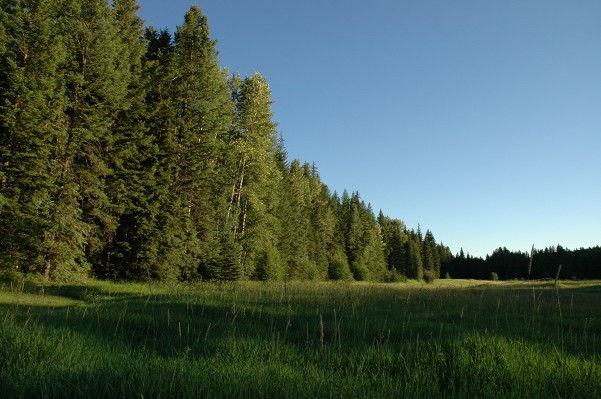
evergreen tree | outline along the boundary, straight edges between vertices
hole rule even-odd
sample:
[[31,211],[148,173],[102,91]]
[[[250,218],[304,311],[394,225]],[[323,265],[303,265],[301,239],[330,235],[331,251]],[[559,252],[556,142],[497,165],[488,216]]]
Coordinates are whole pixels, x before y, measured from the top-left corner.
[[424,271],[429,271],[434,278],[440,278],[440,273],[441,263],[438,249],[433,235],[430,230],[427,230],[422,245],[423,263]]
[[443,275],[445,275],[450,272],[449,266],[453,260],[453,256],[449,247],[445,246],[442,242],[437,246],[440,261],[441,265],[440,272],[441,279]]
[[420,250],[421,244],[419,241],[419,235],[412,231],[409,239],[406,244],[407,268],[407,277],[419,280],[423,278],[424,269],[423,268],[423,263]]
[[277,247],[268,241],[258,253],[255,262],[255,273],[253,277],[259,280],[265,280],[280,281],[284,279],[285,265],[284,265]]
[[[239,266],[246,277],[254,275],[256,266],[255,261],[260,254],[264,262],[267,257],[274,257],[272,252],[277,241],[274,231],[276,222],[274,215],[281,176],[276,164],[276,124],[272,122],[271,103],[271,91],[266,81],[256,73],[242,81],[235,77],[231,80],[236,108],[235,129],[232,145],[235,155],[234,162],[235,178],[231,193],[227,220],[228,226],[233,232],[234,237],[241,247],[241,257],[238,261]],[[274,274],[273,270],[268,274]]]
[[146,30],[147,50],[143,59],[143,81],[145,97],[145,119],[149,140],[147,160],[143,165],[150,183],[146,188],[148,204],[145,208],[140,208],[139,221],[144,229],[135,231],[135,241],[127,240],[126,243],[136,243],[131,247],[129,258],[136,257],[136,262],[126,262],[129,278],[148,278],[164,280],[174,280],[180,278],[185,250],[184,244],[185,230],[181,217],[182,200],[177,193],[179,185],[179,176],[180,166],[177,161],[177,153],[176,126],[178,113],[175,101],[173,101],[175,88],[173,83],[177,76],[174,49],[171,36],[167,31],[158,31],[151,27]]
[[[25,2],[16,0],[2,2],[0,9],[0,228],[0,267],[15,270],[45,272],[49,278],[51,267],[70,263],[82,257],[86,230],[70,231],[69,240],[62,240],[62,246],[50,244],[53,238],[61,235],[65,226],[71,224],[82,227],[61,209],[56,206],[60,165],[56,161],[57,148],[65,133],[64,116],[65,103],[63,70],[68,55],[63,37],[62,22],[57,18],[58,5],[51,1],[42,0]],[[74,197],[68,187],[63,187],[65,197]]]
[[321,182],[316,165],[314,163],[308,172],[309,178],[310,222],[311,228],[309,251],[311,260],[316,265],[319,279],[324,279],[328,278],[330,266],[333,261],[338,250],[342,249],[341,242],[336,240],[337,217],[333,208],[335,205],[331,200],[331,196],[328,187]]
[[[66,46],[70,49],[66,71],[66,136],[57,148],[58,160],[61,167],[58,185],[77,192],[77,196],[65,195],[64,191],[57,196],[57,208],[64,210],[63,216],[59,218],[59,223],[69,218],[78,223],[65,226],[66,233],[74,235],[82,231],[86,232],[85,239],[86,258],[95,263],[101,263],[100,257],[106,243],[115,232],[117,221],[110,202],[110,194],[107,182],[113,173],[108,161],[114,145],[113,127],[118,113],[128,92],[130,74],[129,65],[120,59],[120,42],[113,12],[104,0],[89,0],[84,2],[66,0],[62,6]],[[50,240],[57,245],[64,245],[69,237]]]
[[142,61],[146,48],[143,36],[143,22],[136,14],[139,6],[136,0],[115,0],[112,10],[117,28],[118,66],[126,76],[127,86],[127,93],[122,100],[112,128],[113,140],[112,148],[107,154],[107,161],[113,171],[107,181],[111,210],[117,220],[117,225],[115,235],[108,236],[102,263],[95,266],[95,273],[100,276],[118,278],[129,278],[142,277],[141,264],[149,264],[155,253],[148,254],[143,246],[155,232],[152,220],[159,210],[152,200],[156,183],[153,175],[156,164],[157,146],[145,125],[146,111],[144,103],[145,90],[142,72]]
[[286,223],[282,227],[279,243],[279,249],[286,266],[286,275],[292,279],[313,279],[317,277],[317,267],[309,258],[309,242],[310,222],[307,197],[309,190],[307,177],[298,160],[293,160],[288,171],[283,176],[282,197],[278,212],[279,218]]
[[341,212],[341,216],[344,234],[345,236],[345,245],[347,257],[349,261],[349,264],[353,264],[356,260],[360,251],[362,231],[361,220],[358,207],[359,205],[354,193],[352,199],[345,190],[342,195]]
[[156,145],[156,154],[149,156],[145,166],[149,177],[146,191],[152,193],[150,202],[152,206],[141,219],[147,221],[147,231],[139,245],[146,270],[150,277],[165,280],[195,277],[199,271],[206,277],[219,278],[223,263],[223,247],[233,243],[224,235],[223,222],[226,213],[227,187],[229,180],[226,165],[226,147],[233,116],[233,107],[225,74],[219,67],[214,41],[210,38],[207,20],[199,8],[194,6],[186,13],[184,24],[178,28],[173,42],[168,32],[148,28],[145,36],[148,42],[144,65],[146,80],[147,127],[153,140],[149,146],[150,150]]
[[350,267],[346,253],[345,236],[344,232],[346,230],[344,221],[343,212],[342,201],[335,192],[329,199],[329,205],[325,216],[326,236],[329,259],[328,270],[328,278],[334,280],[352,280],[353,276]]
[[[384,280],[401,275],[421,279],[425,271],[439,277],[442,265],[453,273],[485,275],[489,266],[497,266],[501,277],[520,275],[524,256],[501,249],[485,260],[461,256],[453,258],[448,248],[437,244],[431,232],[408,231],[402,221],[388,218],[380,211],[377,220],[371,207],[356,193],[331,194],[320,178],[316,166],[294,160],[289,164],[283,140],[272,120],[270,88],[258,72],[242,80],[237,74],[228,78],[218,63],[215,41],[211,39],[206,16],[195,6],[191,7],[173,37],[166,31],[143,29],[136,0],[114,0],[111,8],[105,0],[5,0],[0,6],[0,269],[42,273],[47,278],[68,279],[92,269],[101,278],[178,280],[202,277],[223,280],[250,278],[279,280],[286,279]],[[596,251],[567,252],[559,247],[537,252],[536,273],[547,275],[557,260],[567,263],[566,272],[593,276]]]
[[[380,208],[377,218],[377,222],[380,227],[380,232],[381,230],[382,237],[384,244],[384,254],[388,264],[388,260],[390,253],[390,246],[392,230],[390,225],[391,223],[391,219],[383,214],[383,212]],[[389,270],[391,268],[389,264],[388,266]]]
[[358,201],[355,200],[355,193],[346,207],[350,208],[348,212],[349,216],[346,231],[346,242],[347,256],[353,275],[356,280],[368,280],[371,278],[368,267],[364,262],[364,259],[360,259],[360,256],[364,248],[364,235],[363,226],[361,222],[361,218]]
[[375,281],[384,281],[387,276],[386,261],[384,254],[381,236],[377,228],[374,227],[368,231],[367,236],[368,236],[367,241],[356,263],[360,265],[364,265],[369,271],[369,279]]
[[215,44],[211,38],[206,17],[197,6],[192,6],[186,15],[184,23],[175,33],[174,52],[175,74],[173,84],[175,90],[173,100],[177,114],[173,133],[175,160],[179,168],[176,181],[172,192],[182,204],[175,214],[183,227],[180,267],[185,278],[196,276],[200,264],[209,265],[218,258],[217,250],[223,242],[219,237],[227,207],[227,195],[230,182],[226,166],[226,144],[229,139],[233,117],[233,105],[225,73],[219,66]]
[[344,225],[345,237],[347,256],[352,273],[356,280],[384,280],[386,273],[386,263],[381,233],[376,223],[375,216],[370,206],[361,201],[358,193],[353,193],[350,198],[345,191],[342,198],[342,217]]
[[387,262],[388,270],[392,271],[394,270],[400,274],[406,276],[407,272],[406,267],[406,251],[405,244],[407,240],[407,236],[405,232],[405,227],[403,222],[397,219],[391,219],[383,215],[381,210],[378,217],[378,224],[381,228],[384,247],[384,252]]

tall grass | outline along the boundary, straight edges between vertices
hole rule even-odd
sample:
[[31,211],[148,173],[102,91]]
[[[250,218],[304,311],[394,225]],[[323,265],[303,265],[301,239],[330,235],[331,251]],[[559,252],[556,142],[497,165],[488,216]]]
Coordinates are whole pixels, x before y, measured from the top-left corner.
[[292,283],[276,283],[189,284],[170,287],[92,282],[86,285],[34,287],[2,287],[0,294],[0,358],[0,397],[145,397],[447,397],[470,398],[493,397],[550,397],[601,398],[601,349],[597,341],[601,331],[600,285],[560,282],[556,288],[551,283],[478,283],[441,280],[433,285],[408,284]]

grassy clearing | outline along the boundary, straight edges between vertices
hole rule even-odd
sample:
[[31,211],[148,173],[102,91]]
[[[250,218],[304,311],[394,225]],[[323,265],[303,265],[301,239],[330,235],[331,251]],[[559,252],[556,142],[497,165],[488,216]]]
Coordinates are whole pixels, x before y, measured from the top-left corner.
[[45,306],[49,307],[72,306],[78,304],[79,301],[74,300],[70,298],[66,298],[61,296],[47,295],[42,296],[38,294],[34,294],[22,292],[14,293],[12,292],[0,291],[0,305],[13,305],[18,308],[19,306],[23,307],[24,306]]
[[226,284],[201,283],[171,287],[153,285],[94,282],[84,285],[52,285],[43,288],[25,285],[16,290],[5,284],[0,291],[0,386],[5,397],[327,397],[524,397],[601,398],[601,310],[601,282],[561,282],[556,290],[550,282],[488,282],[440,280],[433,284],[300,283],[267,283],[245,282]]

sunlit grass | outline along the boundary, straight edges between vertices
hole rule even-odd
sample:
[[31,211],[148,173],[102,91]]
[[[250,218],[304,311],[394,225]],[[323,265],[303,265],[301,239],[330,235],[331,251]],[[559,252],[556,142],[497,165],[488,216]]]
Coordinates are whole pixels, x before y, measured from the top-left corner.
[[92,281],[84,285],[22,285],[20,291],[5,285],[0,290],[0,333],[0,386],[6,387],[0,396],[15,397],[413,397],[554,397],[601,398],[601,345],[600,282],[560,282],[556,290],[552,282],[488,282],[464,280],[439,280],[432,284],[413,282],[401,284],[274,282],[203,283],[174,285],[120,284]]
[[10,292],[0,291],[0,305],[29,306],[47,306],[51,307],[70,306],[78,304],[79,301],[59,296],[34,294],[19,292]]

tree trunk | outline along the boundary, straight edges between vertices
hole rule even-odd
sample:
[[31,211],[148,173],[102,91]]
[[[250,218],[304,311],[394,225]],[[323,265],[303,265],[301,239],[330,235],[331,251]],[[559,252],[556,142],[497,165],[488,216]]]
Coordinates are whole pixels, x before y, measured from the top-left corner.
[[50,275],[51,267],[49,262],[47,261],[46,261],[43,273],[43,276],[45,281],[49,281],[50,279]]

